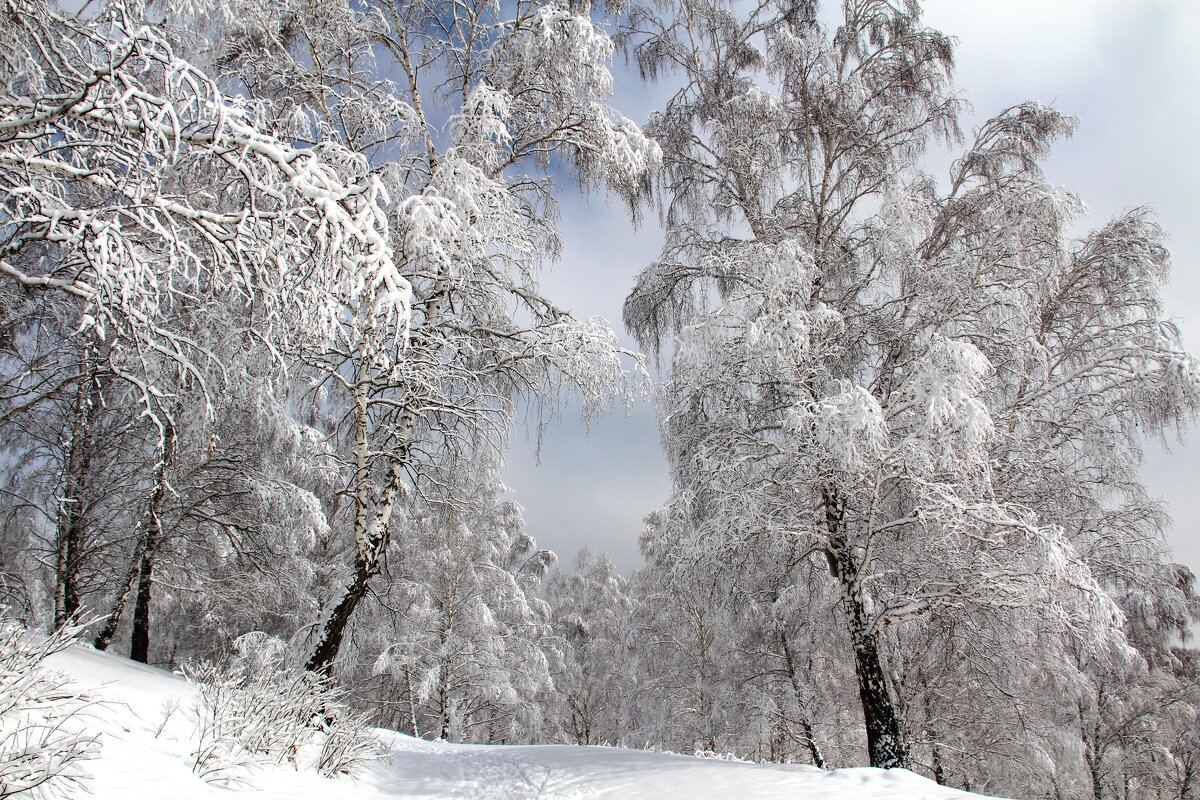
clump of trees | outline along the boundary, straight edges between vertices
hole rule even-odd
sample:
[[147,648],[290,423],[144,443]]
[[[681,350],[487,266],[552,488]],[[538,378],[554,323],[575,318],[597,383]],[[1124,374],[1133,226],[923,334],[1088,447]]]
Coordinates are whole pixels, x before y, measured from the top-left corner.
[[[776,650],[759,646],[763,667],[782,656],[786,673],[808,679],[787,638],[820,636],[852,668],[872,765],[925,767],[941,780],[989,773],[974,766],[991,751],[1045,753],[1045,742],[1029,723],[1047,701],[1037,682],[1088,695],[1046,730],[1080,726],[1096,797],[1115,786],[1099,765],[1097,692],[1111,670],[1179,671],[1165,643],[1185,631],[1197,608],[1190,577],[1171,564],[1161,542],[1162,513],[1137,479],[1142,437],[1188,423],[1200,407],[1197,364],[1162,311],[1159,290],[1170,262],[1162,234],[1145,209],[1134,209],[1079,239],[1068,233],[1083,211],[1079,198],[1046,183],[1038,166],[1055,139],[1072,133],[1075,120],[1033,102],[1006,109],[966,136],[959,131],[951,39],[922,25],[918,5],[866,0],[845,3],[835,28],[822,23],[815,3],[763,2],[749,8],[685,0],[635,12],[633,49],[645,76],[682,75],[684,86],[646,128],[664,147],[664,168],[656,179],[667,236],[661,260],[643,270],[625,304],[625,324],[653,351],[672,335],[670,378],[660,391],[660,420],[677,490],[645,534],[657,582],[700,594],[681,608],[694,619],[690,674],[729,668],[723,654],[743,649],[712,616],[722,604],[776,629]],[[806,628],[835,614],[840,631],[790,632],[795,612],[775,620],[781,599],[797,592],[810,598]],[[937,141],[964,148],[945,177],[923,171],[921,156]],[[718,704],[707,677],[692,707],[706,747]],[[794,717],[802,740],[809,741],[816,707]],[[949,731],[972,768],[961,769],[945,742]]]
[[[578,391],[591,414],[622,394],[641,367],[601,322],[575,319],[538,291],[536,273],[557,251],[551,166],[565,163],[582,184],[598,183],[632,199],[659,161],[659,147],[609,107],[611,41],[580,7],[527,2],[510,9],[452,3],[262,7],[251,4],[110,3],[71,15],[41,3],[12,0],[4,10],[3,123],[4,422],[13,429],[7,522],[21,558],[39,560],[52,549],[56,625],[87,606],[111,609],[95,643],[104,648],[128,625],[132,656],[151,659],[154,607],[223,604],[222,613],[183,613],[220,626],[245,597],[229,602],[215,581],[237,592],[271,564],[295,563],[265,608],[306,610],[323,621],[308,632],[309,668],[330,672],[348,628],[401,524],[398,507],[438,493],[449,460],[500,448],[518,397],[554,402],[562,391]],[[12,565],[14,576],[41,575],[28,563]]]
[[[0,601],[28,623],[59,630],[90,608],[93,643],[154,664],[223,658],[250,639],[272,642],[272,665],[338,678],[375,719],[414,735],[472,741],[609,743],[836,765],[906,766],[962,788],[1024,796],[1193,797],[1199,784],[1196,657],[1177,645],[1200,611],[1191,573],[1171,561],[1160,536],[1167,519],[1138,480],[1141,441],[1192,421],[1200,407],[1200,369],[1160,307],[1170,257],[1149,211],[1137,208],[1080,237],[1081,199],[1046,182],[1039,164],[1076,121],[1036,102],[1012,107],[965,133],[952,80],[953,40],[924,26],[917,2],[846,0],[836,21],[810,0],[668,0],[644,4],[568,2],[107,2],[72,13],[37,0],[0,0],[0,226],[0,424],[6,468],[0,502]],[[625,327],[669,369],[656,395],[675,491],[643,531],[644,567],[627,579],[590,550],[566,573],[527,533],[499,478],[505,439],[519,402],[549,411],[570,392],[594,415],[642,382],[642,356],[624,351],[605,322],[576,319],[538,289],[537,272],[558,253],[554,200],[565,179],[659,211],[667,239],[660,259],[640,273],[625,304]],[[612,109],[609,62],[619,44],[647,77],[678,88],[644,130]],[[931,146],[958,152],[946,176],[924,170]]]

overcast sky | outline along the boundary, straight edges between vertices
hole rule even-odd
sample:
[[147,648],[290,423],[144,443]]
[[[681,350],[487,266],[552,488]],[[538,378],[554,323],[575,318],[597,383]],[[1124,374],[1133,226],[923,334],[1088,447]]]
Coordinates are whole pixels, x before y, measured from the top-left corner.
[[[1188,349],[1200,351],[1200,57],[1200,4],[1194,0],[927,0],[925,23],[958,38],[956,85],[975,111],[964,123],[965,130],[1014,103],[1035,99],[1081,118],[1076,136],[1059,144],[1046,166],[1048,180],[1080,194],[1089,206],[1093,228],[1132,206],[1151,205],[1169,235],[1175,271],[1164,293],[1169,314],[1181,324]],[[537,466],[532,432],[516,429],[504,477],[525,509],[527,530],[568,565],[582,544],[607,553],[627,573],[641,563],[637,542],[642,518],[668,498],[670,485],[652,408],[644,400],[627,411],[619,409],[593,424],[589,437],[571,408],[547,429]],[[628,346],[633,346],[620,325],[621,305],[638,271],[657,256],[662,237],[652,220],[635,230],[620,203],[596,196],[563,205],[564,258],[543,283],[548,295],[580,317],[600,316],[610,321]],[[1144,476],[1152,494],[1165,499],[1176,526],[1167,534],[1178,559],[1200,574],[1200,433],[1194,429],[1168,447],[1149,444]],[[641,87],[635,76],[618,68],[615,104],[625,114],[642,123],[662,92]]]

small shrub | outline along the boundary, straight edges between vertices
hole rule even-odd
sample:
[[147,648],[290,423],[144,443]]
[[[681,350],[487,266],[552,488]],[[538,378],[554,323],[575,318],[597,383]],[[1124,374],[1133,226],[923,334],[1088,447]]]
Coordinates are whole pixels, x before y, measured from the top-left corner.
[[83,762],[96,756],[99,748],[98,736],[84,732],[77,718],[88,702],[86,696],[69,688],[67,677],[43,667],[47,657],[68,647],[82,627],[67,626],[45,638],[33,638],[23,626],[8,617],[0,606],[0,797],[42,798],[74,796],[87,789],[88,774],[82,768]]
[[236,640],[236,654],[224,667],[205,662],[184,671],[197,688],[197,746],[193,770],[207,781],[229,784],[242,783],[245,770],[255,764],[291,762],[298,768],[315,768],[328,777],[356,773],[365,763],[379,755],[379,745],[362,718],[346,708],[343,693],[325,677],[286,665],[284,643],[260,633],[250,633]]
[[327,730],[322,744],[317,765],[318,772],[326,777],[337,777],[343,775],[356,775],[367,762],[379,757],[380,753],[379,741],[372,735],[363,715],[342,715],[338,722]]

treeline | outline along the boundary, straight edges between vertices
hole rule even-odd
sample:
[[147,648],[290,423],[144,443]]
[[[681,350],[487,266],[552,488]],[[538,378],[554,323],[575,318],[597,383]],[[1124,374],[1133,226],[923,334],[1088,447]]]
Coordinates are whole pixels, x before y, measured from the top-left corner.
[[[1018,797],[1189,798],[1200,792],[1200,690],[1195,653],[1179,645],[1200,612],[1190,571],[1173,563],[1161,537],[1167,519],[1138,478],[1142,441],[1193,421],[1200,404],[1200,369],[1160,307],[1170,256],[1148,211],[1138,208],[1075,240],[1081,199],[1046,182],[1038,163],[1076,121],[1034,102],[1006,109],[971,133],[960,131],[951,38],[922,26],[918,4],[851,0],[836,20],[806,0],[769,0],[748,7],[711,0],[592,7],[588,2],[111,2],[72,11],[30,0],[0,4],[0,412],[5,470],[0,505],[0,601],[29,627],[61,628],[83,618],[93,644],[164,666],[224,657],[252,639],[284,663],[335,677],[376,721],[415,735],[461,741],[599,743],[838,766],[910,767],[952,786]],[[627,398],[645,379],[642,355],[623,351],[606,323],[575,319],[538,289],[537,271],[558,253],[554,199],[570,182],[612,190],[637,213],[656,208],[667,235],[662,257],[639,275],[625,306],[625,327],[670,368],[656,396],[675,492],[642,533],[646,564],[627,580],[589,550],[566,572],[529,537],[498,476],[517,404],[551,412],[566,393],[582,397],[586,415]],[[643,130],[609,107],[615,48],[676,91]],[[961,151],[945,177],[926,173],[922,158],[935,141]]]

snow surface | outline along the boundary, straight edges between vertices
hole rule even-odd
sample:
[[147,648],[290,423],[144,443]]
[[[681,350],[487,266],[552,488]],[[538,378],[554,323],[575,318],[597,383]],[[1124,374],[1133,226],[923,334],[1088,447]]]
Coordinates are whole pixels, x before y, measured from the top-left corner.
[[[899,800],[970,800],[981,796],[941,787],[909,771],[859,768],[824,771],[809,766],[745,763],[606,747],[469,745],[425,741],[389,731],[377,731],[388,753],[355,778],[325,779],[312,770],[298,771],[290,765],[256,767],[245,788],[232,789],[206,783],[190,771],[194,720],[192,687],[176,675],[77,645],[50,658],[47,666],[65,673],[97,702],[88,712],[85,724],[101,733],[101,755],[87,765],[96,798],[194,800],[235,797],[360,800],[376,798],[471,798],[477,800],[661,800],[666,797],[693,800],[873,800],[878,797]],[[179,708],[166,716],[171,703]]]

